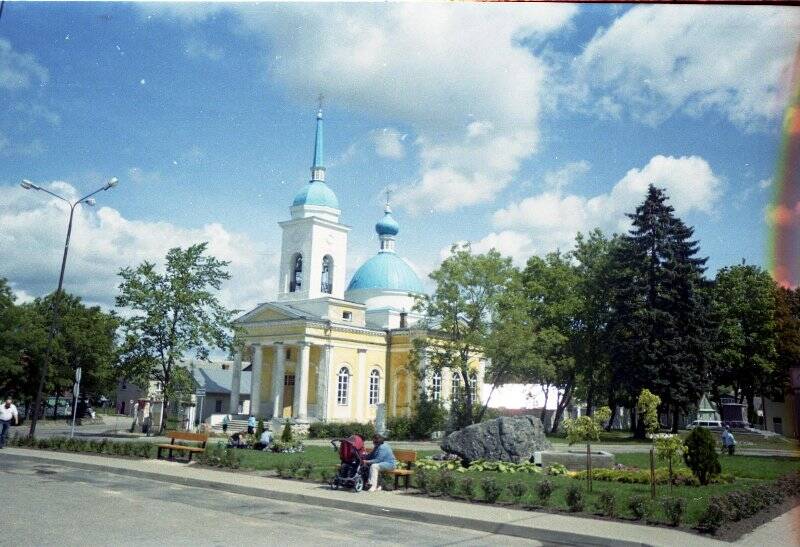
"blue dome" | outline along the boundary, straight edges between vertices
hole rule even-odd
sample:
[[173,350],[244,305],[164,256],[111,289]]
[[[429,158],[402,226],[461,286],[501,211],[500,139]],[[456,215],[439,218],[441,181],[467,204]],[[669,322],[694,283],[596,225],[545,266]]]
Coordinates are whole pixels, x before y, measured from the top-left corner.
[[332,190],[323,181],[315,180],[306,185],[295,197],[293,202],[293,206],[307,205],[312,206],[321,206],[330,207],[335,209],[339,209],[338,199]]
[[399,232],[399,224],[392,216],[387,206],[387,209],[384,216],[375,226],[376,232],[380,235],[396,236]]
[[415,293],[423,293],[424,289],[418,277],[407,263],[393,252],[380,252],[362,265],[355,273],[347,289],[348,291],[360,289],[380,289],[404,291]]

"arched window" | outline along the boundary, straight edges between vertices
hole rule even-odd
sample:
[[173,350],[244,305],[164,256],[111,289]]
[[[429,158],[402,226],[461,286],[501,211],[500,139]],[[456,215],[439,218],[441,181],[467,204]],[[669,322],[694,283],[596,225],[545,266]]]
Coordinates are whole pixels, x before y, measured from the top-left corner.
[[442,384],[442,376],[441,371],[436,370],[432,375],[431,380],[431,398],[434,400],[440,400],[441,396]]
[[375,405],[379,404],[380,400],[380,371],[374,368],[370,374],[369,383],[369,390],[368,394],[369,398],[369,405]]
[[302,285],[302,272],[303,268],[302,259],[302,255],[296,254],[293,260],[291,277],[290,284],[290,292],[296,292],[300,290]]
[[330,255],[326,255],[322,261],[321,288],[321,292],[325,294],[332,294],[332,284],[333,264],[333,260]]
[[456,370],[452,371],[451,390],[451,399],[455,399],[459,397],[459,391],[461,387],[461,372]]
[[338,375],[337,392],[337,403],[340,405],[347,405],[349,396],[349,384],[350,374],[348,368],[343,366],[339,371]]
[[472,396],[473,401],[475,401],[477,394],[477,375],[473,372],[470,376],[470,389]]

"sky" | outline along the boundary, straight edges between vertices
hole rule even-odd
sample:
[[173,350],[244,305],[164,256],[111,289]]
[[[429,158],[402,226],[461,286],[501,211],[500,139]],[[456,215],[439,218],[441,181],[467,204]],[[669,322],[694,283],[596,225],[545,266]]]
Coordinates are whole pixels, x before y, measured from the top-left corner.
[[379,249],[374,229],[388,189],[401,230],[396,247],[425,280],[455,242],[468,242],[480,253],[494,247],[521,266],[530,255],[570,249],[576,233],[598,227],[608,233],[626,231],[628,219],[650,183],[665,188],[678,215],[694,227],[710,271],[743,261],[767,266],[770,203],[779,150],[782,114],[789,97],[789,71],[800,40],[800,9],[788,7],[692,6],[393,4],[219,4],[35,3],[6,2],[0,27],[0,277],[6,277],[21,302],[55,290],[69,212],[56,199],[18,186],[23,177],[75,200],[118,176],[120,186],[96,196],[96,206],[77,209],[64,287],[90,303],[113,307],[119,268],[162,259],[169,248],[207,241],[212,254],[230,262],[231,279],[223,288],[222,301],[231,308],[245,310],[276,295],[281,221],[288,219],[292,197],[309,181],[318,95],[324,93],[326,180],[339,198],[343,222],[350,225],[348,275]]

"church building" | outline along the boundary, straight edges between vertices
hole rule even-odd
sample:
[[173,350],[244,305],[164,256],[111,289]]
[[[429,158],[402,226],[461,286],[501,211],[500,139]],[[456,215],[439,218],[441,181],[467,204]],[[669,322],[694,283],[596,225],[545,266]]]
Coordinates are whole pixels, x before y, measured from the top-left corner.
[[[429,371],[422,385],[410,367],[413,339],[431,334],[416,326],[421,317],[413,312],[416,297],[424,292],[422,283],[411,267],[398,253],[396,247],[400,227],[388,203],[375,227],[380,243],[377,253],[358,268],[348,283],[346,278],[348,226],[342,222],[342,210],[336,195],[327,182],[323,158],[323,118],[321,108],[316,115],[316,134],[311,179],[295,196],[289,210],[290,218],[278,223],[283,234],[276,301],[261,303],[235,321],[242,332],[244,347],[235,355],[229,408],[234,412],[238,409],[243,356],[250,361],[251,414],[264,419],[290,418],[300,423],[315,421],[365,422],[375,420],[378,405],[383,404],[387,416],[406,415],[412,411],[415,394],[426,388],[431,397],[447,402],[460,385],[459,377],[448,370],[437,372]],[[470,388],[480,393],[485,363],[476,359]]]

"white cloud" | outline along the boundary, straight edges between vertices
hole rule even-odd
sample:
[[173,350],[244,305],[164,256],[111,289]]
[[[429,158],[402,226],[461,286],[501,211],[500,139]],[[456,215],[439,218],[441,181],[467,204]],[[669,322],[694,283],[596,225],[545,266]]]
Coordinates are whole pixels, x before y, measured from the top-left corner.
[[563,167],[555,171],[550,171],[545,174],[544,181],[546,187],[552,189],[560,190],[573,183],[579,177],[587,173],[590,169],[590,163],[584,160],[576,162],[570,162]]
[[693,211],[711,213],[721,193],[722,181],[713,172],[707,161],[697,156],[670,157],[654,156],[643,168],[632,168],[609,192],[590,197],[565,193],[560,189],[552,189],[511,204],[495,212],[492,218],[493,225],[500,230],[473,244],[474,249],[494,246],[518,260],[523,260],[531,254],[541,254],[557,249],[571,248],[577,231],[586,232],[598,227],[607,232],[624,232],[631,226],[625,214],[633,211],[642,200],[650,183],[665,190],[677,215],[684,215]]
[[393,159],[402,159],[405,155],[405,149],[404,142],[407,136],[406,134],[402,134],[394,128],[383,128],[372,133],[372,137],[374,142],[376,154],[382,157]]
[[764,190],[770,188],[772,185],[772,179],[770,178],[766,178],[759,181],[758,185],[760,189]]
[[221,47],[212,45],[206,41],[196,37],[194,37],[186,41],[184,45],[184,52],[189,58],[196,59],[204,59],[212,61],[220,61],[224,56],[224,51]]
[[629,112],[646,123],[656,124],[679,110],[693,115],[709,110],[717,110],[742,127],[757,127],[764,119],[778,116],[785,102],[780,89],[786,87],[800,25],[800,12],[790,7],[666,6],[638,6],[627,11],[608,28],[598,31],[569,69],[569,75],[587,103],[613,117]]
[[[334,5],[282,4],[278,5],[241,5],[230,9],[238,14],[243,29],[263,37],[268,46],[267,76],[297,100],[311,102],[321,90],[336,108],[369,113],[397,121],[415,132],[414,150],[420,154],[420,174],[396,198],[396,203],[417,211],[429,208],[446,211],[491,200],[512,180],[522,162],[536,151],[541,92],[549,69],[529,48],[566,24],[578,8],[568,5],[528,6],[496,6],[413,4]],[[207,10],[163,8],[170,15],[193,21],[210,16]]]
[[[65,279],[65,290],[80,295],[88,302],[112,308],[119,281],[117,273],[121,267],[135,266],[145,260],[160,263],[169,248],[208,241],[209,253],[220,259],[232,261],[229,267],[232,278],[222,286],[221,299],[227,307],[244,309],[274,296],[276,278],[264,273],[277,272],[277,256],[268,242],[255,242],[245,235],[231,232],[218,223],[211,223],[198,228],[184,228],[168,222],[146,222],[124,218],[119,211],[109,207],[78,207],[76,211]],[[26,297],[43,295],[55,289],[64,241],[67,210],[61,201],[15,187],[0,187],[0,202],[5,204],[0,213],[0,276],[8,278],[18,295]],[[63,182],[53,182],[47,188],[73,199],[79,197],[72,186]]]
[[48,79],[48,70],[38,63],[33,55],[28,53],[19,53],[14,50],[9,40],[0,37],[0,88],[11,90],[27,88],[35,84],[45,84]]

